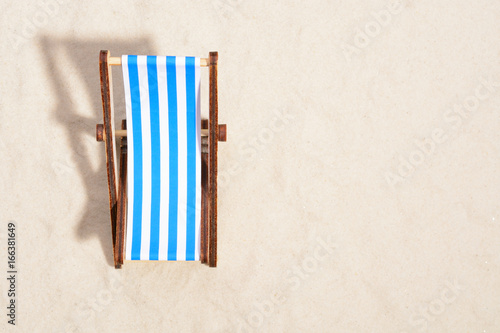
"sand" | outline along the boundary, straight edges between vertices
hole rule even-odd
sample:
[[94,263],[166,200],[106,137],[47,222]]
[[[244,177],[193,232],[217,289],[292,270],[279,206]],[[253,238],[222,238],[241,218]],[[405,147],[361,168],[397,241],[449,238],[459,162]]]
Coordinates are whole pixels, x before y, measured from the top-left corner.
[[[48,0],[3,4],[0,71],[0,255],[1,331],[42,332],[496,332],[500,331],[500,130],[500,3],[493,1],[260,1],[222,0],[202,2],[90,1]],[[113,269],[104,146],[95,140],[95,124],[103,122],[97,61],[100,49],[109,49],[112,55],[143,54],[207,56],[209,51],[219,51],[219,121],[228,125],[227,142],[219,145],[219,261],[216,270],[197,263],[127,263],[121,271]],[[9,296],[7,245],[9,222],[14,223],[16,236],[15,325],[8,324]],[[117,120],[124,116],[123,88],[119,67],[113,70]],[[207,76],[205,71],[203,93],[206,114]]]

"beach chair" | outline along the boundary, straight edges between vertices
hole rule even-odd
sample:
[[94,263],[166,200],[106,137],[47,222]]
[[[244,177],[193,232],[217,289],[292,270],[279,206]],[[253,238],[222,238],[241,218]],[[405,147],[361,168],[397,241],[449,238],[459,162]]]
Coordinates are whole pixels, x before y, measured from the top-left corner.
[[[120,57],[111,57],[109,51],[100,51],[99,60],[103,116],[103,124],[96,125],[96,140],[105,142],[112,236],[115,268],[121,268],[125,260],[199,261],[215,268],[217,263],[217,157],[218,141],[226,141],[226,125],[218,124],[217,68],[218,52],[210,52],[209,58],[161,56],[144,56],[124,55]],[[115,129],[114,118],[111,67],[120,64],[123,72],[126,112],[126,120],[122,120],[120,129]],[[209,120],[202,120],[200,114],[200,67],[209,67]]]

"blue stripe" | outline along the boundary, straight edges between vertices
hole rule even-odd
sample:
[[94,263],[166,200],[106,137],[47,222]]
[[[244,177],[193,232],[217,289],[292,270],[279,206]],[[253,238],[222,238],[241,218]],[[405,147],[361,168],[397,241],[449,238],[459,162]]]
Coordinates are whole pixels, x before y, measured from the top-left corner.
[[195,219],[196,205],[196,128],[196,105],[195,82],[195,57],[186,57],[186,81],[187,131],[187,211],[186,215],[187,219],[186,236],[186,260],[195,260],[195,245],[196,223]]
[[177,238],[178,184],[178,140],[177,117],[177,97],[176,74],[176,57],[168,56],[166,61],[167,71],[167,83],[168,105],[169,140],[169,220],[168,249],[167,260],[176,260],[177,256]]
[[140,260],[141,243],[142,213],[142,194],[143,190],[142,177],[143,170],[142,151],[142,143],[141,110],[137,56],[128,56],[128,66],[130,86],[132,114],[133,147],[134,155],[134,182],[133,215],[133,221],[131,260]]
[[159,101],[156,56],[147,56],[147,65],[149,92],[150,118],[151,142],[151,208],[150,243],[150,260],[158,260],[159,252],[159,236],[160,214],[160,209],[161,169],[160,164],[161,160],[160,145]]

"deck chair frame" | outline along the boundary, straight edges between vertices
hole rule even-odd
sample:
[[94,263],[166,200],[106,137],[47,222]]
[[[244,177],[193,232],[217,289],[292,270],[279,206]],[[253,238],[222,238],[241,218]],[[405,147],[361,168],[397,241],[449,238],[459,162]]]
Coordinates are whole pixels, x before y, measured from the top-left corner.
[[[126,120],[122,120],[120,130],[114,129],[114,112],[113,103],[111,65],[121,65],[121,58],[110,56],[109,50],[101,50],[99,57],[100,78],[103,113],[103,124],[96,124],[96,140],[105,142],[107,176],[108,177],[109,203],[115,268],[121,268],[124,260],[127,196],[127,151]],[[226,141],[226,124],[218,124],[218,106],[217,73],[218,52],[210,52],[209,57],[200,61],[202,67],[209,67],[209,120],[202,120],[201,154],[202,152],[201,183],[202,193],[200,231],[200,261],[212,267],[216,267],[217,263],[217,161],[218,141]],[[115,140],[119,140],[119,148],[118,150]]]

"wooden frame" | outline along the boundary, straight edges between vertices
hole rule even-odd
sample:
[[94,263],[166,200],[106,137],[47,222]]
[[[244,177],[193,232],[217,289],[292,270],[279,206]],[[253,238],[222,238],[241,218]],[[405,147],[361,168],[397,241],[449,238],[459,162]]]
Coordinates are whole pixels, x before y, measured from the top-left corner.
[[[122,119],[121,130],[115,130],[113,117],[114,113],[112,93],[112,79],[110,65],[121,65],[121,58],[115,57],[110,57],[110,52],[102,49],[99,56],[101,91],[103,110],[103,124],[96,124],[96,140],[105,142],[111,225],[115,268],[121,268],[124,262],[125,232],[126,228],[127,186],[127,150],[126,121]],[[210,52],[208,59],[201,59],[201,66],[209,66],[209,120],[202,120],[202,133],[201,141],[202,147],[202,175],[201,179],[202,194],[200,230],[200,261],[207,264],[211,267],[216,267],[217,263],[217,159],[218,141],[226,141],[226,124],[218,124],[217,65],[218,59],[218,52]],[[118,172],[115,138],[120,138],[119,158],[120,163]]]

